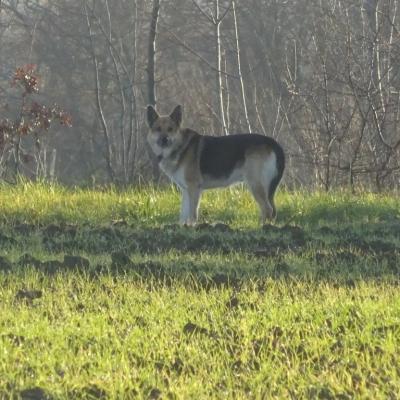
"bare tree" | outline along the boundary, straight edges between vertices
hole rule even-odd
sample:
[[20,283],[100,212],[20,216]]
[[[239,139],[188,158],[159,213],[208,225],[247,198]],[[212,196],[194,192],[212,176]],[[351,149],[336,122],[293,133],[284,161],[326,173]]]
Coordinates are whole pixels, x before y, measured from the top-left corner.
[[[107,122],[104,115],[103,106],[100,93],[101,91],[101,83],[99,73],[99,64],[97,58],[93,37],[92,27],[91,16],[93,12],[94,2],[92,2],[92,6],[93,7],[89,8],[88,1],[85,1],[84,8],[87,24],[90,42],[91,55],[93,64],[94,74],[95,87],[96,99],[96,103],[97,111],[99,116],[106,145],[106,154],[107,172],[110,180],[113,181],[115,180],[115,173],[112,165],[112,161],[113,151],[111,145],[109,129]],[[91,11],[89,15],[89,10]]]
[[248,128],[248,132],[252,132],[252,130],[248,114],[246,94],[245,91],[243,75],[242,76],[241,61],[240,48],[239,37],[238,20],[236,10],[236,4],[235,0],[233,0],[232,3],[233,18],[234,24],[237,59],[238,76],[240,83],[242,100],[243,104],[243,109],[247,126]]
[[[60,129],[40,141],[35,168],[51,170],[52,163],[59,180],[70,183],[91,181],[125,184],[159,178],[157,163],[146,155],[144,112],[146,104],[151,103],[165,109],[179,103],[185,104],[185,123],[204,133],[223,134],[248,130],[276,137],[286,149],[287,163],[286,185],[318,186],[328,190],[334,187],[348,185],[354,190],[360,186],[379,190],[400,186],[400,90],[399,1],[356,0],[323,2],[319,0],[292,0],[288,2],[273,0],[178,0],[162,3],[162,14],[159,0],[111,2],[107,0],[78,2],[71,0],[51,0],[44,2],[25,0],[1,0],[0,19],[0,35],[2,54],[0,65],[0,107],[6,103],[18,109],[18,98],[13,97],[7,83],[15,67],[30,62],[38,65],[38,73],[43,76],[41,95],[45,103],[59,102],[73,114],[74,128],[67,136]],[[54,148],[57,155],[57,163],[50,161]]]
[[[160,5],[160,0],[153,0],[152,12],[151,17],[149,34],[148,45],[148,61],[147,68],[148,80],[147,84],[148,98],[148,104],[156,107],[156,94],[155,73],[156,51],[157,25],[159,17]],[[157,159],[151,150],[148,145],[148,152],[150,156],[152,163],[153,178],[157,183],[160,178],[160,172]]]
[[223,56],[221,30],[221,25],[231,7],[230,3],[221,14],[220,0],[213,0],[213,12],[208,13],[202,9],[202,7],[194,0],[192,0],[196,7],[209,22],[213,28],[215,45],[215,66],[214,68],[216,73],[215,77],[218,109],[217,114],[219,116],[221,128],[221,132],[224,136],[228,134],[226,116],[224,93],[224,81],[223,74],[224,76],[223,65]]

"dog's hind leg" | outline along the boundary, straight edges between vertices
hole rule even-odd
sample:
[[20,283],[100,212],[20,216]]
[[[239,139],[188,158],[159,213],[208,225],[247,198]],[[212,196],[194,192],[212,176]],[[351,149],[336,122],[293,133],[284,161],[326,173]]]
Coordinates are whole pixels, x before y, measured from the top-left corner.
[[277,181],[279,184],[280,176],[278,179],[278,173],[276,165],[276,156],[273,152],[268,159],[264,161],[261,171],[261,177],[264,189],[266,196],[266,200],[268,211],[268,218],[271,220],[276,217],[276,210],[274,200],[274,196],[277,185]]
[[262,226],[267,218],[272,219],[273,209],[268,200],[267,194],[265,190],[264,185],[260,182],[248,182],[249,188],[260,209],[260,222]]
[[253,196],[260,208],[260,222],[262,226],[265,223],[267,219],[272,219],[274,215],[274,205],[270,203],[269,189],[271,181],[273,178],[273,169],[271,172],[271,162],[274,159],[265,159],[265,157],[258,154],[256,154],[247,161],[245,180],[248,185]]

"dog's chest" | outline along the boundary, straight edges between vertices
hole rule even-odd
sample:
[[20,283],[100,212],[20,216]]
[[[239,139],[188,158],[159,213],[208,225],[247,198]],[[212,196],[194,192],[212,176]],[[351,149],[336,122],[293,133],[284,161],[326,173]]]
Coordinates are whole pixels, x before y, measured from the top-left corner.
[[170,177],[173,181],[175,183],[181,188],[186,188],[187,186],[184,170],[181,166],[180,168],[177,169]]
[[186,188],[187,186],[186,182],[184,169],[183,166],[176,168],[176,165],[173,164],[167,161],[162,161],[164,162],[160,163],[160,167],[165,174],[176,184],[181,188]]

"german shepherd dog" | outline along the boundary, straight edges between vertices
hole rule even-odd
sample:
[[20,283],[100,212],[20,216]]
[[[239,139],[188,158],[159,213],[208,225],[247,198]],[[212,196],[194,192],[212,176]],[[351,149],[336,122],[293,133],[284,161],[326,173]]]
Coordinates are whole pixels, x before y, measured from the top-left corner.
[[238,134],[219,137],[202,135],[190,129],[181,127],[182,119],[182,108],[179,104],[169,115],[160,115],[150,104],[147,108],[147,120],[149,128],[147,140],[159,163],[161,169],[182,190],[182,200],[180,216],[180,224],[194,225],[197,221],[200,196],[204,189],[223,187],[239,182],[245,182],[249,188],[260,208],[260,221],[263,225],[267,218],[272,219],[276,217],[276,211],[274,203],[274,194],[282,177],[285,165],[285,159],[282,147],[272,138],[257,134]]

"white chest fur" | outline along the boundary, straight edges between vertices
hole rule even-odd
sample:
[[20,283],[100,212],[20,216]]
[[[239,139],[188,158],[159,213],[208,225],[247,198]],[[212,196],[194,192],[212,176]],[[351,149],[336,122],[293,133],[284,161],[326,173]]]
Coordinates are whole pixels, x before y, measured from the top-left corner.
[[176,184],[182,189],[187,188],[187,187],[184,170],[183,166],[176,168],[176,166],[171,164],[171,163],[164,161],[160,163],[160,167],[167,176]]

